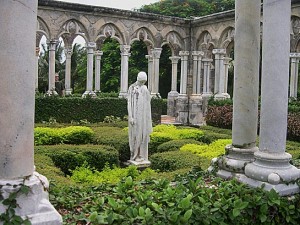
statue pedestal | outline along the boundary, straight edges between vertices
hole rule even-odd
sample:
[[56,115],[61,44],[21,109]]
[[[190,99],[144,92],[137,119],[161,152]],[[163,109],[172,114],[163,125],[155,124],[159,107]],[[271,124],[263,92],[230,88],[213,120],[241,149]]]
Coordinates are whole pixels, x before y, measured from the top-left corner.
[[127,163],[129,165],[134,165],[138,167],[149,167],[151,164],[151,162],[147,160],[139,161],[128,160]]

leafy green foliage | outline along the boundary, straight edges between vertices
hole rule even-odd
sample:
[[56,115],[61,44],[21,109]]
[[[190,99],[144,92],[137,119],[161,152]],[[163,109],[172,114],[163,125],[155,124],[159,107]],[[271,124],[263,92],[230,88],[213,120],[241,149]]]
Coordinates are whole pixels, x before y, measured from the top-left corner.
[[183,145],[188,144],[197,144],[201,145],[203,143],[192,139],[182,139],[180,140],[173,140],[166,142],[162,144],[157,147],[157,152],[178,151]]
[[128,136],[128,131],[117,127],[96,127],[94,128],[95,134],[94,144],[98,144],[112,146],[118,151],[119,155],[119,160],[122,162],[129,160],[130,156],[130,152]]
[[67,144],[86,144],[91,142],[93,137],[94,133],[91,128],[80,126],[69,126],[71,127],[59,128],[38,127],[34,129],[34,137],[35,145],[51,145],[64,143]]
[[[72,121],[78,122],[84,120],[86,120],[93,123],[98,122],[102,122],[106,116],[111,116],[123,118],[128,114],[127,109],[127,104],[126,99],[120,98],[91,98],[71,97],[63,98],[53,97],[49,98],[45,97],[36,97],[35,102],[35,122],[40,122],[47,121],[51,118],[55,118],[56,121],[60,123],[69,123]],[[165,105],[165,101],[161,99],[151,99],[151,110],[153,123],[159,123],[162,111],[162,109]]]
[[128,167],[124,168],[119,168],[115,166],[111,169],[107,164],[101,172],[94,170],[90,169],[87,165],[82,165],[84,166],[78,167],[73,171],[72,172],[71,180],[77,183],[87,184],[92,185],[97,185],[101,183],[104,183],[115,184],[119,182],[124,178],[130,176],[135,180],[147,179],[154,176],[157,173],[149,168],[148,168],[142,171],[143,172],[138,171],[137,167],[132,165]]
[[60,168],[63,173],[69,175],[76,167],[80,167],[86,162],[91,168],[95,168],[96,170],[101,171],[104,167],[107,162],[111,166],[115,165],[119,165],[118,153],[115,148],[108,146],[96,145],[98,146],[90,145],[82,145],[78,146],[72,145],[58,145],[56,146],[39,146],[35,148],[37,153],[42,153],[50,157],[56,167]]
[[191,152],[201,157],[208,158],[206,159],[211,159],[219,156],[224,154],[225,152],[225,146],[232,143],[232,140],[230,139],[222,139],[215,141],[208,145],[207,145],[187,144],[181,147],[180,150],[183,151]]
[[187,152],[174,151],[170,151],[168,152],[156,153],[150,156],[149,159],[151,162],[151,168],[155,170],[164,171],[173,171],[178,169],[191,167],[196,166],[200,166],[200,158],[191,153]]
[[[27,196],[30,191],[30,187],[26,185],[25,184],[26,176],[21,183],[12,185],[8,183],[4,186],[7,186],[4,194],[2,189],[3,187],[1,184],[0,189],[0,200],[1,208],[0,221],[2,225],[19,224],[30,225],[32,224],[28,218],[23,218],[19,215],[17,215],[16,210],[19,207],[17,199],[21,197],[23,195]],[[8,192],[8,186],[10,186],[10,190]],[[5,195],[8,194],[8,196]],[[1,211],[4,210],[3,212]]]
[[298,224],[300,216],[299,202],[300,196],[296,195],[293,197],[281,197],[273,190],[269,192],[264,191],[260,188],[254,189],[239,183],[236,180],[226,181],[208,175],[204,172],[194,170],[187,174],[179,177],[172,183],[165,180],[134,181],[133,177],[127,177],[115,185],[104,185],[84,187],[73,187],[53,188],[51,195],[55,194],[55,198],[52,197],[52,202],[56,208],[62,211],[68,211],[69,213],[63,215],[65,223],[70,224],[75,224],[83,221],[94,224],[159,224],[163,225],[176,224],[272,224]]
[[158,125],[154,127],[153,132],[150,136],[149,151],[151,153],[157,152],[158,146],[162,144],[163,143],[173,140],[184,139],[191,139],[199,141],[201,141],[204,136],[204,132],[198,129],[188,128],[177,129],[174,125]]
[[234,9],[234,5],[235,1],[233,0],[166,0],[160,1],[155,3],[143,6],[139,11],[164,15],[181,17],[186,18],[192,16],[202,16],[231,9]]

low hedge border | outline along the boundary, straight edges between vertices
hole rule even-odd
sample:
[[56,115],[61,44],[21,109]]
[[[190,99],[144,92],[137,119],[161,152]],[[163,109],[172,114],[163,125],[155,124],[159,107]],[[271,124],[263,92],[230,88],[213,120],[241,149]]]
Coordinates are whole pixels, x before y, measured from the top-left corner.
[[[104,98],[91,98],[69,97],[47,97],[37,96],[35,99],[35,122],[38,123],[49,120],[49,118],[55,118],[56,121],[60,123],[65,123],[78,122],[82,120],[86,120],[93,123],[98,122],[102,122],[106,116],[113,116],[122,118],[127,115],[127,103],[126,99],[122,98],[114,98],[110,97]],[[152,119],[155,124],[160,123],[160,118],[162,113],[165,108],[165,100],[156,98],[153,98],[151,101]]]

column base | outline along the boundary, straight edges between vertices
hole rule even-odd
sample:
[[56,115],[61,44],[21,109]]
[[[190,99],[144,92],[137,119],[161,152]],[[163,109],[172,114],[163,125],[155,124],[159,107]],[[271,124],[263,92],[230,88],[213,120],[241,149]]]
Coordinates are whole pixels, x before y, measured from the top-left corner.
[[203,92],[202,95],[203,98],[208,98],[212,96],[213,94],[210,92]]
[[262,187],[264,190],[269,191],[273,189],[281,196],[287,196],[296,194],[300,192],[299,185],[296,183],[285,184],[283,183],[277,184],[273,184],[268,182],[264,182],[254,179],[250,178],[243,174],[238,174],[236,177],[239,181],[249,186],[254,188],[258,188]]
[[179,94],[179,95],[176,101],[177,101],[176,108],[176,115],[175,122],[178,123],[186,125],[188,125],[188,116],[189,112],[188,105],[188,96],[185,94]]
[[229,179],[234,177],[238,174],[244,174],[245,172],[245,166],[249,163],[254,161],[254,153],[258,151],[258,148],[256,147],[245,149],[233,147],[232,145],[226,145],[225,150],[226,154],[213,161],[212,160],[212,164],[209,169],[211,172],[215,166],[217,166],[217,170],[216,175],[224,179]]
[[45,95],[48,96],[58,96],[58,93],[54,90],[48,90]]
[[173,117],[177,116],[176,115],[176,100],[178,96],[179,95],[177,91],[172,91],[168,93],[167,104],[167,115]]
[[300,170],[290,164],[291,155],[287,153],[274,153],[259,151],[254,154],[255,160],[254,162],[247,165],[245,169],[245,174],[246,176],[255,180],[263,182],[267,182],[273,185],[276,185],[281,183],[285,184],[293,182],[300,178]]
[[93,98],[96,97],[96,93],[95,95],[94,91],[85,91],[82,96],[82,98],[86,98],[88,96]]
[[71,95],[72,95],[72,89],[66,89],[65,91],[65,95],[68,95],[66,96]]
[[161,98],[161,97],[160,93],[151,93],[150,96],[151,94],[151,98]]
[[[6,200],[11,193],[17,192],[20,188],[22,183],[30,188],[29,192],[27,195],[23,193],[19,192],[16,198],[17,204],[17,208],[15,208],[15,213],[20,216],[24,219],[29,219],[32,225],[58,225],[62,224],[62,218],[60,214],[54,208],[49,201],[47,189],[49,188],[49,184],[47,178],[41,175],[35,172],[30,177],[22,179],[14,180],[0,180],[1,194]],[[0,215],[7,210],[7,207],[2,204],[0,206]]]
[[128,93],[126,92],[120,92],[118,97],[121,98],[126,98],[127,100],[127,97]]
[[204,118],[203,117],[202,108],[203,100],[201,95],[199,94],[193,94],[190,96],[189,107],[189,122],[191,125],[200,126],[205,124]]
[[214,96],[214,100],[220,100],[229,99],[230,97],[231,96],[227,93],[220,93],[222,94],[217,94]]

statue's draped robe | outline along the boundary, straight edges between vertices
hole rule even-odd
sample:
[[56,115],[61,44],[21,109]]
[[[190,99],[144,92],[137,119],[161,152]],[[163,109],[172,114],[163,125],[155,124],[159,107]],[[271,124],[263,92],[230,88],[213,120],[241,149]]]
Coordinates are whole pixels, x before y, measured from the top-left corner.
[[[140,86],[135,83],[129,87],[128,94],[128,109],[129,125],[128,123],[129,129],[129,142],[131,154],[130,160],[135,161],[141,159],[148,160],[148,145],[150,138],[150,134],[152,131],[151,105],[150,103],[151,99],[150,93],[145,85]],[[134,125],[130,123],[130,117],[132,117],[134,121]]]

